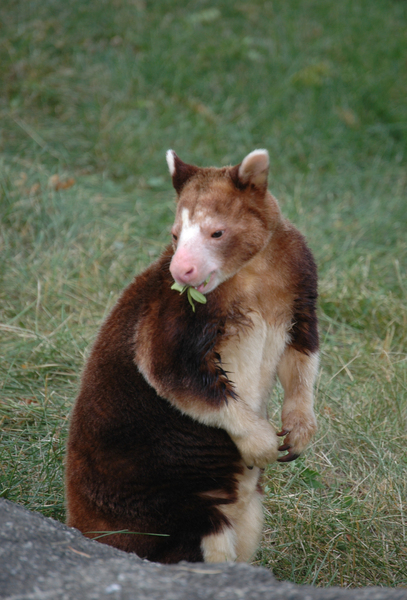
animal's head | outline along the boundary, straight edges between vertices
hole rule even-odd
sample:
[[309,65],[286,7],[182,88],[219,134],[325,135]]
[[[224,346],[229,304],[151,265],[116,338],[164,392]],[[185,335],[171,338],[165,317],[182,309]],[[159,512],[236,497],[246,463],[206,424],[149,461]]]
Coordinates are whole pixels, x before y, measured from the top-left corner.
[[255,150],[246,156],[240,164],[233,167],[215,168],[201,168],[187,164],[180,160],[173,150],[169,150],[166,156],[174,187],[178,196],[177,210],[172,232],[174,252],[170,267],[171,274],[176,282],[195,287],[199,292],[207,293],[216,288],[219,284],[233,276],[247,263],[265,248],[280,217],[279,209],[276,201],[267,190],[269,159],[267,150]]

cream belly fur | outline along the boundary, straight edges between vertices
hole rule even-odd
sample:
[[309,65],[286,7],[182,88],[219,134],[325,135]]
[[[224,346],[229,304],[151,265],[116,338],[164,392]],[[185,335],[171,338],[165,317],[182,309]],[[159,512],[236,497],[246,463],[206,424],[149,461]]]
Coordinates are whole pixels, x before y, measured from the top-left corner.
[[258,312],[252,312],[247,315],[254,325],[234,336],[220,349],[223,367],[228,373],[228,377],[233,383],[239,398],[260,418],[267,419],[267,404],[274,384],[277,367],[285,349],[288,339],[287,329],[283,326],[269,326]]
[[228,406],[224,409],[229,411],[229,421],[225,427],[238,447],[246,464],[250,466],[256,465],[260,467],[264,467],[277,459],[278,438],[274,429],[267,420],[267,404],[274,384],[277,367],[285,349],[288,339],[287,329],[282,325],[270,326],[259,313],[253,311],[248,315],[252,322],[252,326],[231,337],[228,341],[220,350],[223,366],[228,373],[228,377],[233,384],[237,393],[238,399],[229,401]]

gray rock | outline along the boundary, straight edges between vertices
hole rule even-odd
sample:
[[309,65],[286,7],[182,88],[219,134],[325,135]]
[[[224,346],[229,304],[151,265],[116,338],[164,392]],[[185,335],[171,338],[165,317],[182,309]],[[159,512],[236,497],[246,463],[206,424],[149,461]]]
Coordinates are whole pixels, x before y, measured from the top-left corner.
[[407,600],[407,589],[395,588],[365,588],[354,590],[335,588],[324,589],[295,585],[287,582],[279,583],[268,570],[243,564],[226,564],[214,565],[181,563],[176,565],[167,566],[148,562],[137,557],[85,538],[76,530],[5,500],[0,500],[0,597],[12,600],[131,600],[238,600],[242,599],[259,600],[332,600],[336,599],[363,600]]

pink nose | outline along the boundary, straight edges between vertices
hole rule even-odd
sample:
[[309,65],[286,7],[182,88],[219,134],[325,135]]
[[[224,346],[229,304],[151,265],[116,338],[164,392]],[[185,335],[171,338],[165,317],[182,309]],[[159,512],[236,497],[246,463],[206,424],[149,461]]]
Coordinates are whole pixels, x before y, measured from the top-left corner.
[[175,280],[184,284],[188,284],[195,279],[198,272],[197,266],[191,263],[190,257],[182,256],[178,256],[175,254],[172,259],[170,267],[170,271],[174,279]]

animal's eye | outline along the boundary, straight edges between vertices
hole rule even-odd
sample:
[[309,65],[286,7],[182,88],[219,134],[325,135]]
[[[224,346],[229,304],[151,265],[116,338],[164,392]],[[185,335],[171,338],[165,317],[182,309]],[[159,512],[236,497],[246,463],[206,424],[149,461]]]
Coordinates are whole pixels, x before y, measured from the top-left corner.
[[172,234],[173,241],[177,241],[178,239],[178,237],[174,234]]
[[224,233],[223,230],[219,230],[219,231],[214,232],[211,237],[214,238],[220,238],[223,234]]

